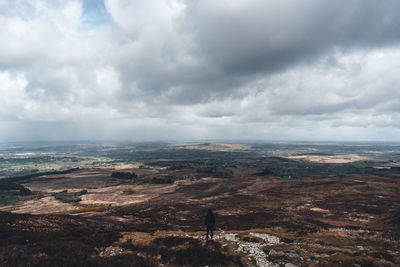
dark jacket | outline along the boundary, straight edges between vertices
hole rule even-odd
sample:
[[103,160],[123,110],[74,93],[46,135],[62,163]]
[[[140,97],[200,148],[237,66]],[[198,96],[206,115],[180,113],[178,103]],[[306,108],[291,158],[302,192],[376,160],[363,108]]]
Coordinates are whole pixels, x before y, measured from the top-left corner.
[[215,218],[213,214],[212,213],[208,213],[206,217],[205,218],[205,225],[210,224],[214,225],[215,223]]

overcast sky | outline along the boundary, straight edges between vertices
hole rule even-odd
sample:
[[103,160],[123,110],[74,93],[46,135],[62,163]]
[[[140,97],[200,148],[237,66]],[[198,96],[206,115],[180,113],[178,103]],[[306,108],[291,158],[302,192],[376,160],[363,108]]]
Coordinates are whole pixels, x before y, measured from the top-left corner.
[[238,140],[353,140],[400,141],[400,1],[396,0],[300,0],[82,0],[0,0],[0,141],[61,140],[190,140],[213,139]]

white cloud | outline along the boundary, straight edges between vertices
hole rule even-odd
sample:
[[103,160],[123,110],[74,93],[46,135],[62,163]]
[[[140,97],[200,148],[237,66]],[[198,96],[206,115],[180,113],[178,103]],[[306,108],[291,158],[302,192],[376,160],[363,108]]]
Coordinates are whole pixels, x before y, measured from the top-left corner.
[[[152,0],[148,1],[106,0],[105,7],[113,21],[87,27],[82,2],[76,0],[60,1],[10,1],[0,0],[0,130],[4,140],[37,138],[42,139],[116,138],[129,139],[197,138],[290,139],[356,139],[357,135],[365,139],[395,139],[399,127],[400,85],[399,70],[400,54],[399,39],[393,30],[399,22],[393,14],[399,4],[393,0],[378,6],[369,0],[361,7],[358,1],[351,1],[345,5],[310,0],[292,5],[274,1],[208,1]],[[371,26],[368,31],[361,27],[364,23]],[[57,131],[48,130],[57,125]],[[376,19],[373,25],[367,24]]]
[[23,74],[18,74],[13,77],[9,73],[5,72],[0,72],[0,96],[1,94],[0,103],[0,120],[7,121],[18,120],[34,103],[29,98],[25,90],[27,82]]

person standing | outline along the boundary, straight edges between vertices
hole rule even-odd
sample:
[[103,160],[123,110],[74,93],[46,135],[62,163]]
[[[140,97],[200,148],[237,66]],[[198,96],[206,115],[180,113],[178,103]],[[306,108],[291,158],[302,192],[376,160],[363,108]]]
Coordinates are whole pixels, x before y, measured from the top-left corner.
[[205,217],[205,223],[207,232],[206,236],[206,240],[208,240],[209,236],[209,233],[211,233],[211,239],[213,239],[213,230],[215,223],[215,216],[213,214],[211,209],[208,209],[207,215]]

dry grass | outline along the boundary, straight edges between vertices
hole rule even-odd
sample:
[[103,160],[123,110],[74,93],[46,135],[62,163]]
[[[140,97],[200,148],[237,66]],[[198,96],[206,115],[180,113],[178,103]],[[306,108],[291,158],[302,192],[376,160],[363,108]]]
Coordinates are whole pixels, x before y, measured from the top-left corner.
[[298,160],[303,160],[311,162],[326,163],[349,163],[359,161],[368,160],[369,158],[361,156],[354,154],[348,154],[344,155],[332,155],[328,156],[314,155],[308,155],[290,156],[286,158]]

